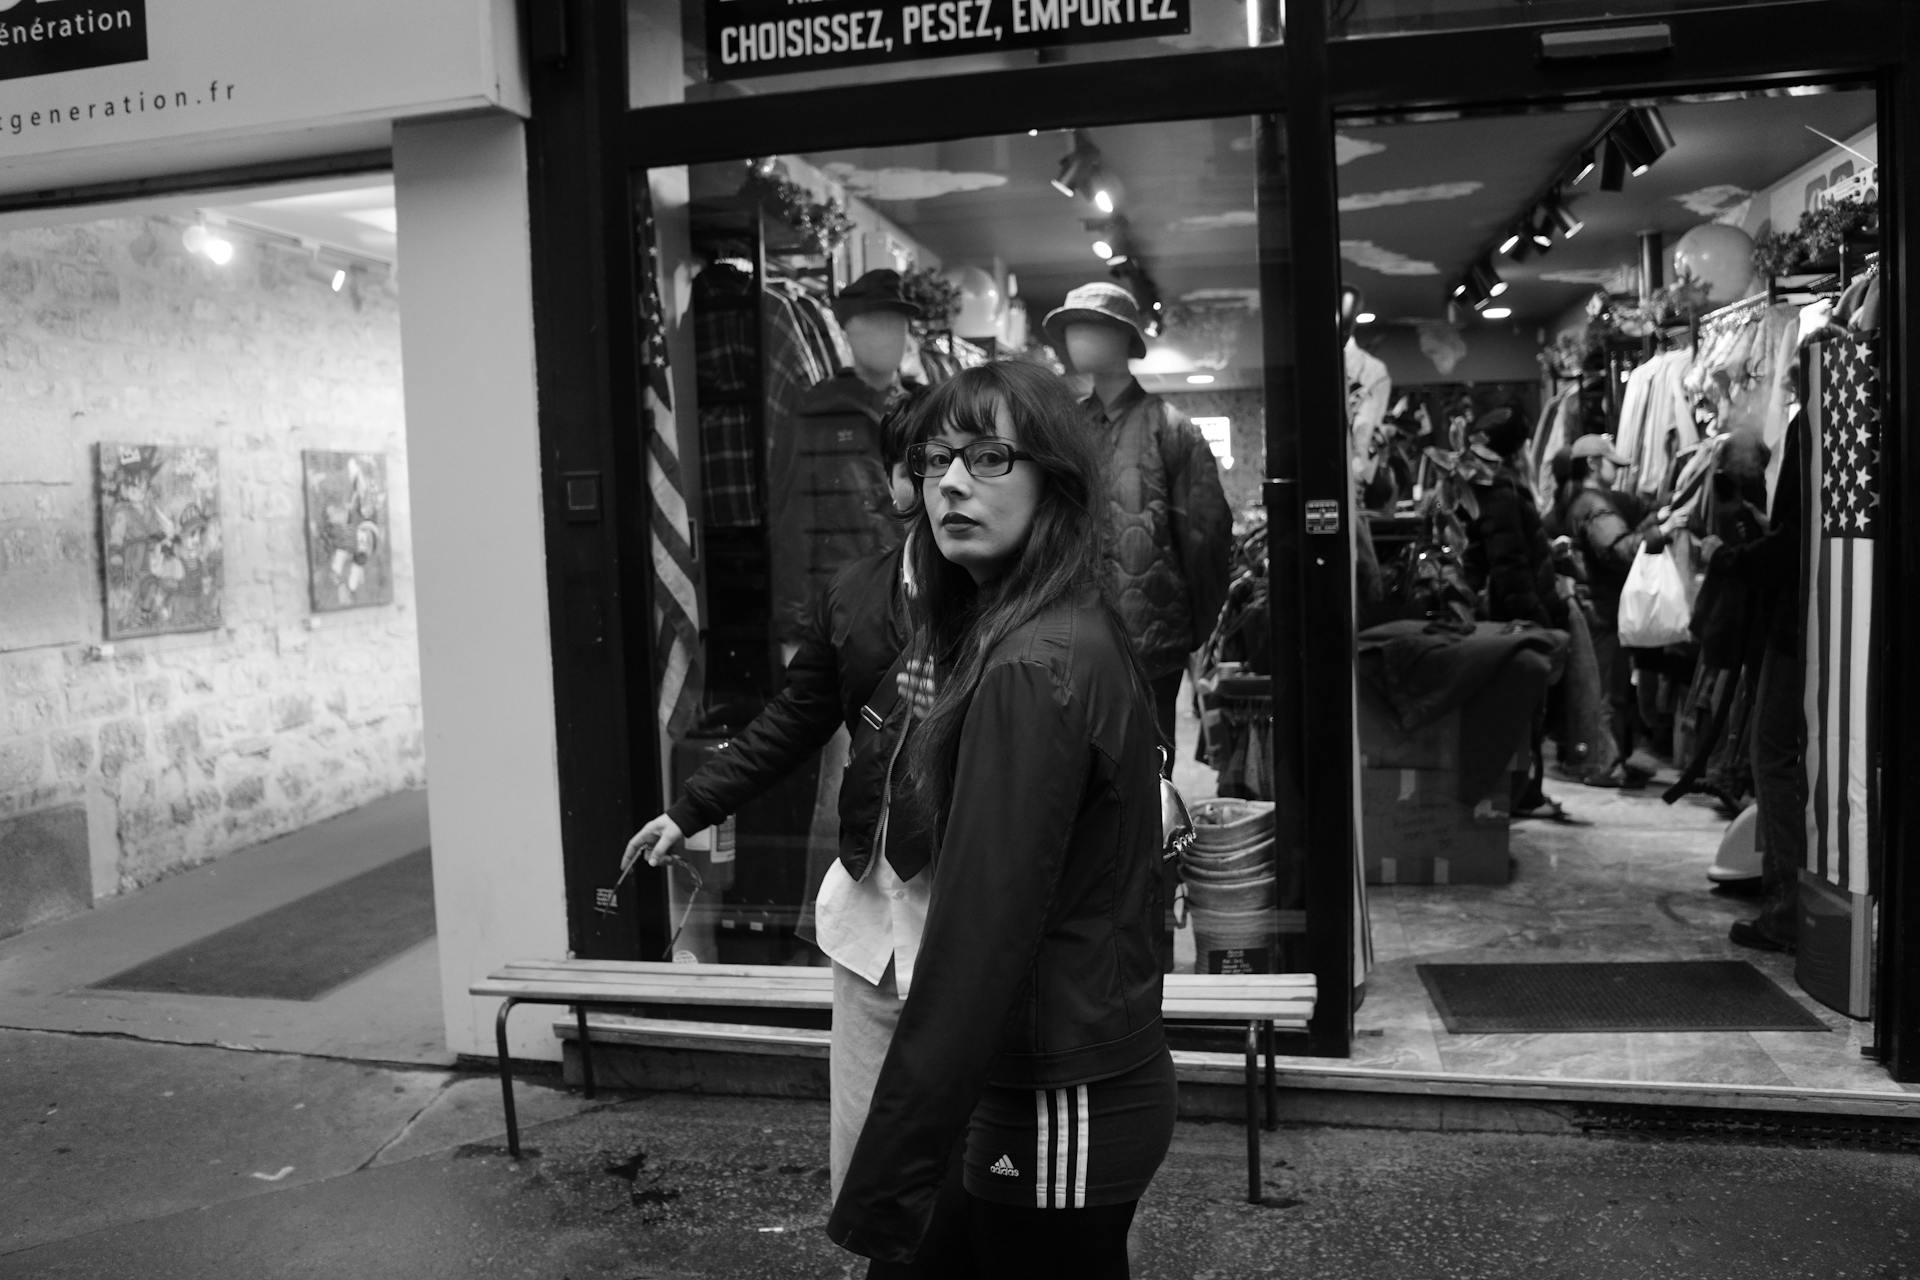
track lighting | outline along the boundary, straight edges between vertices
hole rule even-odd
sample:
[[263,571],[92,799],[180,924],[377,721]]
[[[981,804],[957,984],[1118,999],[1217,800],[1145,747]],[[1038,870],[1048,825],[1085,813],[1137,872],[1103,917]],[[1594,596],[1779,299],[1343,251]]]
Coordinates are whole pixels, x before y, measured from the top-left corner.
[[1609,136],[1611,146],[1619,149],[1630,173],[1636,177],[1645,174],[1657,160],[1675,145],[1674,137],[1660,113],[1654,108],[1633,108],[1615,127]]
[[1652,107],[1635,108],[1632,114],[1651,145],[1652,158],[1656,160],[1674,147],[1677,142],[1659,109]]
[[1563,198],[1556,196],[1549,200],[1546,206],[1546,214],[1551,223],[1560,233],[1564,239],[1571,239],[1583,229],[1584,225]]
[[1533,246],[1541,252],[1549,251],[1553,245],[1553,227],[1544,209],[1535,215],[1530,223],[1529,238]]
[[1112,214],[1115,207],[1114,200],[1110,190],[1103,187],[1095,192],[1093,198],[1094,205],[1101,213]]
[[341,292],[345,287],[348,277],[345,268],[338,268],[333,273],[331,280],[331,289],[335,292]]
[[1512,314],[1512,308],[1504,306],[1489,306],[1482,309],[1480,313],[1483,318],[1490,320],[1501,320],[1510,318]]
[[1072,149],[1059,161],[1059,172],[1051,184],[1068,198],[1077,198],[1086,192],[1099,167],[1100,154],[1084,130],[1072,130]]
[[1110,260],[1114,255],[1114,251],[1110,243],[1104,240],[1095,240],[1091,247],[1094,255],[1104,260]]
[[1578,185],[1594,172],[1597,165],[1596,147],[1589,147],[1581,152],[1576,173],[1571,180],[1571,185]]
[[1520,231],[1516,230],[1509,233],[1499,246],[1498,253],[1512,255],[1521,243],[1522,235]]
[[1506,292],[1508,285],[1494,269],[1490,258],[1484,258],[1470,269],[1468,280],[1470,285],[1483,299],[1497,297]]
[[1601,170],[1600,189],[1607,192],[1618,192],[1623,190],[1627,169],[1626,157],[1618,143],[1610,137],[1604,145]]

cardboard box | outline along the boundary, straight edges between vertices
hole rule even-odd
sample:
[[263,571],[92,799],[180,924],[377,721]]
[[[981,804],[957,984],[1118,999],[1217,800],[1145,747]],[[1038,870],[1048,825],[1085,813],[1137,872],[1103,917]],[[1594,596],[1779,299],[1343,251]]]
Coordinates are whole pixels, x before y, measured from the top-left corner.
[[1366,768],[1362,773],[1363,860],[1368,884],[1503,884],[1511,880],[1508,797],[1504,790],[1473,805],[1458,799],[1459,774],[1455,770]]

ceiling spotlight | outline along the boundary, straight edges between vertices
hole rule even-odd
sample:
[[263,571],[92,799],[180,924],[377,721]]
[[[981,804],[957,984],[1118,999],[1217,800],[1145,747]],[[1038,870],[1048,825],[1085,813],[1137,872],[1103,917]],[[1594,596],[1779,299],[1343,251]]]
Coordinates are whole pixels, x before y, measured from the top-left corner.
[[1145,336],[1149,338],[1155,338],[1159,337],[1162,330],[1160,321],[1157,319],[1151,319],[1145,324],[1144,329]]
[[1187,374],[1186,381],[1192,385],[1209,385],[1215,381],[1215,375],[1206,373]]
[[1059,172],[1051,184],[1068,198],[1078,198],[1085,190],[1099,167],[1099,153],[1084,130],[1072,130],[1073,148],[1059,161]]
[[1111,260],[1114,255],[1114,248],[1105,240],[1095,240],[1091,247],[1094,254],[1104,260]]
[[1532,220],[1529,232],[1529,238],[1533,246],[1543,252],[1550,249],[1553,245],[1552,226],[1544,210]]
[[1159,300],[1156,299],[1151,305],[1151,310],[1158,312],[1163,311],[1163,303]]
[[1468,282],[1481,299],[1496,297],[1505,292],[1508,286],[1494,270],[1490,259],[1484,258],[1469,269]]
[[1505,254],[1512,254],[1519,245],[1522,238],[1521,233],[1517,230],[1509,233],[1499,246],[1498,252]]
[[335,270],[331,279],[331,290],[337,293],[343,290],[347,282],[347,273],[345,268]]
[[1573,212],[1568,204],[1557,196],[1549,200],[1546,209],[1547,217],[1564,239],[1571,239],[1583,229],[1584,224]]
[[1124,250],[1115,250],[1108,260],[1111,267],[1118,268],[1128,265],[1131,260],[1131,254]]
[[1460,298],[1466,295],[1469,288],[1469,284],[1466,280],[1456,284],[1451,291],[1450,296],[1454,298]]
[[1651,145],[1654,159],[1658,159],[1676,145],[1676,139],[1660,111],[1652,106],[1634,109],[1633,115]]
[[1114,212],[1114,201],[1111,193],[1106,187],[1096,191],[1093,197],[1093,203],[1103,213],[1110,214]]
[[202,243],[201,252],[216,265],[225,266],[232,261],[235,251],[233,243],[224,237],[208,232]]
[[1372,324],[1377,320],[1377,316],[1374,312],[1362,311],[1355,316],[1355,323],[1358,325]]
[[1491,320],[1500,320],[1510,318],[1512,314],[1512,308],[1504,306],[1487,306],[1480,311],[1483,318]]
[[1600,190],[1608,192],[1618,192],[1624,189],[1627,166],[1626,157],[1617,142],[1609,138],[1603,149],[1600,184]]
[[1594,172],[1597,165],[1596,149],[1590,146],[1579,155],[1579,167],[1571,181],[1571,185],[1578,185]]
[[1037,128],[1027,130],[1027,136],[1032,137],[1038,137],[1040,132]]

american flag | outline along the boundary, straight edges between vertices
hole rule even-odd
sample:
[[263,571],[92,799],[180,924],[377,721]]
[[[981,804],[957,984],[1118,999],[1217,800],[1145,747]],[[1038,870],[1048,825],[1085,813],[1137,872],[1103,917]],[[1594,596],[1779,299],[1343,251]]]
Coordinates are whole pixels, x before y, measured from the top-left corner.
[[1878,662],[1872,611],[1875,550],[1881,515],[1879,478],[1882,419],[1877,341],[1841,333],[1809,348],[1802,481],[1808,534],[1801,575],[1808,588],[1803,634],[1806,676],[1808,870],[1850,894],[1870,893],[1870,858],[1877,858],[1879,784],[1874,755],[1879,739]]
[[641,361],[643,370],[642,405],[647,422],[647,474],[651,497],[650,535],[655,632],[652,649],[659,723],[672,737],[684,737],[700,705],[703,680],[690,523],[682,475],[672,393],[666,323],[659,284],[661,273],[650,190],[641,184],[639,216]]

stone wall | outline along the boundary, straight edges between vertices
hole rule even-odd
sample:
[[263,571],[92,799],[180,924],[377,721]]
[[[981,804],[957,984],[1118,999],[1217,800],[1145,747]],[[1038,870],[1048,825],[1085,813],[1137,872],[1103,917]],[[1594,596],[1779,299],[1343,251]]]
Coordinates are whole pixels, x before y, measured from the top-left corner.
[[[125,890],[424,781],[397,296],[391,284],[358,276],[339,293],[305,256],[235,233],[236,258],[223,268],[185,250],[179,220],[125,219],[0,233],[0,754],[0,898],[14,898],[0,926],[25,927],[61,909],[21,907],[27,880],[45,881],[49,852],[18,833],[61,828],[26,816],[81,806],[86,811],[84,860],[94,897]],[[210,446],[218,450],[225,585],[222,629],[117,641],[106,652],[95,447],[100,442]],[[393,603],[315,615],[309,604],[302,449],[384,452],[390,492]]]

